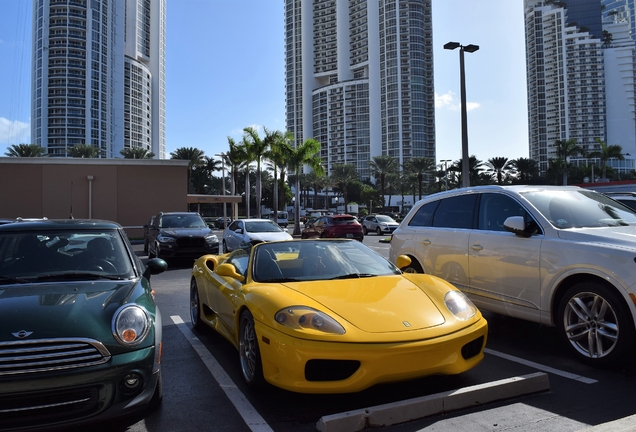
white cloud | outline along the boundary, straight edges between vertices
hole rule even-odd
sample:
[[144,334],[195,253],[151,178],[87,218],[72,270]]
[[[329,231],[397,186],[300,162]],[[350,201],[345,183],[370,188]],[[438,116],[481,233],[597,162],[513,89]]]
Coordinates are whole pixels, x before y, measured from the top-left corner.
[[[449,91],[445,94],[441,95],[435,93],[435,108],[446,108],[450,110],[456,111],[460,109],[461,103],[457,99],[456,93]],[[482,105],[477,102],[467,102],[467,111],[471,111],[480,107]]]
[[30,124],[15,120],[11,120],[0,117],[0,143],[9,145],[23,143],[30,144]]

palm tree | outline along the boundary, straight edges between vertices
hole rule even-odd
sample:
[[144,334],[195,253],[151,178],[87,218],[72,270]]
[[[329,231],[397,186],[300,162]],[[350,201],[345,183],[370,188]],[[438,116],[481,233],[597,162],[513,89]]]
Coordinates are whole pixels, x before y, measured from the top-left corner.
[[128,147],[121,150],[120,153],[125,159],[150,159],[154,158],[155,154],[149,150],[139,147]]
[[5,153],[5,156],[12,157],[44,157],[48,156],[47,150],[44,148],[37,144],[14,144],[9,147]]
[[[273,172],[273,210],[276,211],[280,210],[279,189],[278,177],[279,171],[282,176],[286,168],[288,158],[292,148],[290,143],[293,141],[293,135],[289,132],[285,133],[285,134],[280,131],[276,131],[268,134],[264,139],[268,141],[269,149],[265,157],[271,162],[267,165]],[[282,178],[280,182],[284,184],[284,180]]]
[[602,169],[602,180],[605,181],[606,179],[606,175],[607,161],[610,159],[615,158],[619,160],[624,160],[624,157],[622,153],[622,147],[619,145],[607,145],[604,141],[599,138],[596,138],[596,142],[600,145],[601,150],[590,153],[590,157],[599,158],[601,163]]
[[262,183],[261,176],[261,164],[262,158],[266,155],[271,139],[272,132],[271,132],[264,128],[266,139],[262,139],[260,138],[256,129],[252,127],[246,127],[244,130],[247,140],[251,141],[249,146],[253,160],[257,163],[256,172],[256,191],[257,213],[257,217],[260,218],[261,214]]
[[521,157],[511,161],[511,167],[517,171],[521,183],[526,183],[538,175],[539,171],[538,165],[536,160],[529,158],[525,158]]
[[[475,155],[471,155],[469,158],[469,169],[470,185],[475,186],[489,183],[489,177],[483,173],[484,164],[481,160],[477,159]],[[462,183],[461,175],[462,169],[462,161],[461,159],[454,162],[453,165],[448,168],[448,170],[456,173],[455,177],[450,180],[458,185]]]
[[296,174],[294,195],[295,193],[294,206],[294,228],[293,235],[300,235],[300,171],[303,166],[307,165],[313,170],[320,174],[324,172],[319,154],[321,145],[317,140],[310,138],[300,145],[293,148],[289,155],[288,164],[289,169]]
[[204,151],[193,147],[181,147],[170,153],[171,159],[185,160],[189,161],[188,165],[187,178],[187,193],[191,193],[191,181],[192,171],[198,166],[202,165],[204,162]]
[[423,178],[425,174],[427,175],[434,171],[435,167],[434,162],[430,159],[426,157],[417,157],[409,160],[406,164],[406,170],[411,173],[416,175],[417,179],[418,189],[419,195],[419,199],[422,199],[422,184]]
[[244,171],[245,179],[245,199],[246,217],[249,218],[251,214],[250,208],[251,204],[251,192],[250,175],[249,177],[250,169],[250,165],[254,160],[252,151],[251,142],[245,134],[238,147],[241,151],[240,156],[241,163],[241,167]]
[[[385,208],[384,195],[385,197],[385,184],[387,175],[397,172],[399,167],[398,162],[395,158],[387,155],[381,155],[379,156],[374,156],[369,163],[369,166],[371,173],[375,178],[380,180],[382,199],[382,207]],[[345,209],[346,207],[346,196],[345,198]],[[346,184],[345,189],[346,191]]]
[[505,157],[495,157],[489,159],[485,164],[489,172],[496,176],[498,185],[503,185],[503,180],[504,176],[511,167],[512,161]]
[[562,169],[563,185],[567,185],[567,178],[569,165],[567,159],[568,157],[578,155],[581,151],[580,147],[576,143],[576,138],[572,138],[565,140],[555,140],[556,154],[557,152],[556,159],[560,161],[560,164],[556,164]]
[[345,214],[347,207],[348,202],[347,191],[347,184],[353,181],[358,180],[358,173],[355,165],[351,164],[339,164],[332,167],[331,175],[338,185],[342,191],[344,200]]
[[77,158],[97,158],[101,155],[101,150],[97,147],[90,144],[83,143],[81,144],[76,144],[72,146],[67,146],[67,152],[70,157]]
[[329,190],[334,188],[337,184],[336,180],[331,176],[324,175],[321,180],[320,184],[323,189],[324,187],[325,193],[325,208],[328,212],[330,208],[329,203]]

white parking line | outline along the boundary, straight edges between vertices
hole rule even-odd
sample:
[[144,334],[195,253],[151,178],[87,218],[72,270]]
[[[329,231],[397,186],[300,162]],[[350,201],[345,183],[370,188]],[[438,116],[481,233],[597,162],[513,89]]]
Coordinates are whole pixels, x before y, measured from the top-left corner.
[[588,384],[593,384],[598,382],[597,380],[585,377],[567,372],[537,363],[517,357],[486,348],[484,351],[485,353],[493,355],[515,362],[546,372],[561,376],[565,378],[571,379],[577,381]]
[[216,360],[210,353],[203,344],[194,334],[184,322],[179,315],[170,317],[192,346],[213,376],[237,410],[251,430],[255,432],[273,432],[273,430],[260,415],[233,382]]

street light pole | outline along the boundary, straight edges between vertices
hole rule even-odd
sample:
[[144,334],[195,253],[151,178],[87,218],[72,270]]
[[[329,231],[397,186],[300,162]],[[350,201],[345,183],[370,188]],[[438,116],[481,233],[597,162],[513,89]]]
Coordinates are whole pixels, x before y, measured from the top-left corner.
[[[221,153],[219,154],[215,154],[215,156],[217,156],[221,157],[222,165],[222,195],[224,196],[226,195],[225,184],[225,162],[224,164],[225,158],[225,153]],[[227,227],[227,217],[226,206],[225,197],[223,200],[223,221],[224,231]]]
[[448,190],[448,182],[447,167],[447,163],[453,161],[451,160],[440,160],[440,163],[444,163],[444,176],[445,190]]
[[444,45],[444,49],[453,50],[460,47],[460,79],[461,115],[462,137],[462,187],[470,187],[469,168],[468,137],[467,126],[466,88],[465,83],[464,51],[471,53],[478,50],[479,46],[471,44],[464,46],[456,42],[449,42]]

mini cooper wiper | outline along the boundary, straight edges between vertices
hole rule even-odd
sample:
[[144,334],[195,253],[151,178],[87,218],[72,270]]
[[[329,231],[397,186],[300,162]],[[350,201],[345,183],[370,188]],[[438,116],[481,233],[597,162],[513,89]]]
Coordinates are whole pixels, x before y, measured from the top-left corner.
[[119,276],[108,275],[96,273],[88,272],[66,272],[68,273],[54,274],[42,275],[37,277],[37,281],[55,280],[78,279],[99,279],[118,280],[122,280],[126,279]]
[[329,280],[343,279],[362,278],[370,277],[374,277],[378,275],[373,274],[363,273],[349,273],[351,274],[347,274],[334,277]]
[[2,275],[0,275],[0,283],[7,282],[12,282],[24,284],[22,283],[29,283],[29,281],[25,279],[14,277]]

